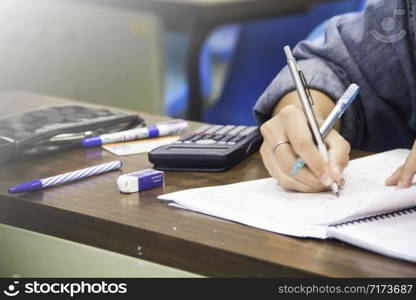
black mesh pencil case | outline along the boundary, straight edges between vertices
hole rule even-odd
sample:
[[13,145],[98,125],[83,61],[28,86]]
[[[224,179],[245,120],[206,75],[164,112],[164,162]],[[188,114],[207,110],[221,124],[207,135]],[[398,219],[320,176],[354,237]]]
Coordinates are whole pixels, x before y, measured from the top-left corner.
[[28,111],[8,116],[0,119],[0,164],[8,161],[61,151],[79,145],[79,141],[83,138],[132,128],[145,125],[144,120],[136,114],[131,114],[116,110],[89,105],[75,105],[69,104],[65,105],[51,106]]

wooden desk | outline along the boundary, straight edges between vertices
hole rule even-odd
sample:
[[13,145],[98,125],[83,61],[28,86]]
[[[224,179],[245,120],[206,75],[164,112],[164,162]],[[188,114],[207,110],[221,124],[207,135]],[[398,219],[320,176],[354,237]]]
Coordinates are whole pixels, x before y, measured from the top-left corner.
[[[7,188],[23,181],[49,176],[113,160],[116,156],[99,149],[77,149],[45,158],[2,166],[0,172],[0,222],[26,229],[105,249],[169,266],[208,276],[299,276],[360,277],[416,277],[416,265],[389,258],[336,241],[294,238],[268,232],[220,219],[172,207],[156,199],[158,195],[188,188],[226,184],[268,177],[258,154],[253,155],[229,171],[221,173],[190,173],[166,172],[166,186],[130,195],[123,195],[117,189],[115,182],[120,173],[116,171],[77,182],[24,195],[11,195],[7,193]],[[0,96],[1,113],[6,114],[43,105],[65,102],[47,97],[18,94]],[[146,154],[116,158],[124,161],[123,172],[130,172],[151,167]],[[161,118],[141,113],[150,124]],[[200,124],[191,123],[193,129]]]
[[285,15],[304,12],[317,3],[332,2],[337,0],[66,0],[73,2],[80,2],[90,4],[108,5],[123,8],[147,11],[159,17],[167,30],[189,33],[191,38],[188,46],[187,63],[187,78],[189,86],[189,100],[187,112],[187,118],[190,120],[201,120],[203,104],[201,95],[199,58],[204,43],[211,32],[219,26],[237,22],[250,21],[261,19],[274,18]]

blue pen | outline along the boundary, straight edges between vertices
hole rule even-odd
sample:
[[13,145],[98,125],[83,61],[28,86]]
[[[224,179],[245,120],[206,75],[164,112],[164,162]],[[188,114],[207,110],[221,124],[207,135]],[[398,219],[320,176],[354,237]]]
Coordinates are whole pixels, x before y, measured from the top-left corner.
[[9,193],[22,193],[40,190],[47,187],[64,183],[70,182],[84,178],[107,172],[119,169],[122,165],[122,161],[114,161],[102,164],[87,168],[58,175],[41,179],[34,180],[20,184],[16,186],[9,188]]
[[[359,92],[359,85],[352,83],[344,93],[337,103],[320,128],[320,132],[323,137],[327,136],[326,135],[334,125],[337,120],[342,116],[345,111],[352,103],[356,98]],[[304,167],[305,163],[302,158],[298,158],[295,163],[289,174],[291,176],[295,175]]]
[[98,136],[91,137],[81,140],[81,147],[93,147],[100,146],[104,144],[114,143],[135,140],[171,135],[178,135],[188,129],[188,122],[181,119],[175,119],[157,123],[153,126],[138,128],[117,132],[105,134]]

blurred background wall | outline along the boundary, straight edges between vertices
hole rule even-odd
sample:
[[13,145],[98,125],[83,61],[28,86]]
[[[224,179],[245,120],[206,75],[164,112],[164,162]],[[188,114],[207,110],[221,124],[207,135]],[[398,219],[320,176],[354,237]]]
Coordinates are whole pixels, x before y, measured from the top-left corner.
[[148,14],[112,8],[104,6],[88,6],[67,1],[33,0],[0,0],[0,91],[25,90],[46,94],[83,100],[157,113],[163,113],[163,57],[161,27],[156,18]]
[[[167,114],[173,117],[183,117],[187,106],[189,87],[186,78],[186,63],[189,34],[164,31],[157,17],[143,12],[133,11],[102,5],[88,5],[68,0],[0,0],[0,91],[24,90],[57,96],[77,99],[159,114]],[[207,40],[200,55],[202,96],[204,100],[203,121],[211,123],[250,125],[256,124],[251,110],[258,98],[274,77],[286,63],[283,51],[283,45],[293,46],[334,15],[362,10],[365,0],[337,0],[313,5],[308,12],[233,24],[225,24],[213,31]]]

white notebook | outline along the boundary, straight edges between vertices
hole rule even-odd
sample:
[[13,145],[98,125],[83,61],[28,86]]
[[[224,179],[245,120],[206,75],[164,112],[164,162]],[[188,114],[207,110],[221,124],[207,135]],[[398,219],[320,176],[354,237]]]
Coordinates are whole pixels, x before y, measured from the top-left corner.
[[312,194],[286,191],[272,178],[244,182],[228,185],[192,189],[161,195],[159,199],[173,201],[172,205],[278,233],[302,237],[327,238],[334,238],[386,255],[416,262],[416,208],[416,187],[400,190],[383,185],[385,180],[407,157],[409,150],[398,149],[351,161],[345,172],[346,183],[338,198],[331,192]]

